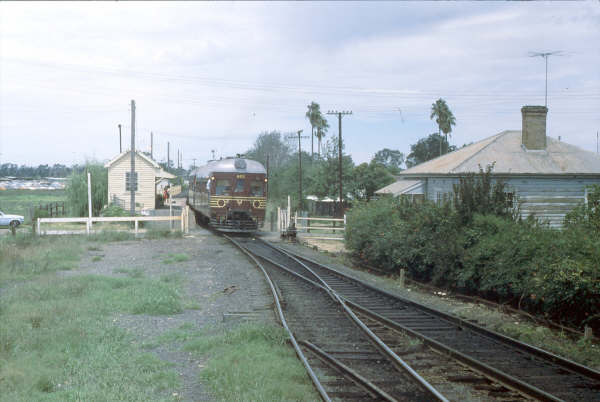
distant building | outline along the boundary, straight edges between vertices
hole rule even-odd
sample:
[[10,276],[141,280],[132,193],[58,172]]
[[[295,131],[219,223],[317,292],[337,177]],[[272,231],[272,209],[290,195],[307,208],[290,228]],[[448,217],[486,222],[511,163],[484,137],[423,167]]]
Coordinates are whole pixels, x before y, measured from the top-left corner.
[[590,152],[546,136],[546,119],[548,108],[540,106],[524,106],[522,110],[522,131],[505,131],[455,151],[416,166],[401,172],[397,181],[377,191],[378,195],[391,194],[395,196],[405,195],[415,198],[424,198],[435,201],[452,197],[453,185],[459,183],[459,178],[470,172],[478,173],[480,165],[483,169],[494,162],[493,177],[501,179],[506,183],[506,189],[520,206],[523,217],[533,215],[542,221],[546,221],[553,226],[561,226],[565,215],[578,204],[587,200],[587,186],[600,183],[600,157],[596,153]]
[[[156,183],[163,179],[171,179],[177,177],[163,170],[158,163],[143,153],[136,152],[135,159],[135,175],[137,179],[137,185],[135,189],[135,195],[136,209],[155,209],[156,189]],[[128,186],[131,170],[131,154],[129,150],[120,154],[106,164],[105,167],[108,168],[108,202],[116,204],[126,209],[130,209],[131,195],[130,189]]]

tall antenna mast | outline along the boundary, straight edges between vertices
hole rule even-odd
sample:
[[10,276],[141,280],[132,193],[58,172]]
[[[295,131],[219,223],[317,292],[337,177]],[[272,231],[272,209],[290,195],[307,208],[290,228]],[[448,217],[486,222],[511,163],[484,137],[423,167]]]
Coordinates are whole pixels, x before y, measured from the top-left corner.
[[541,57],[545,59],[545,107],[547,107],[547,88],[548,66],[548,57],[551,56],[561,56],[565,54],[561,51],[554,51],[550,52],[529,52],[529,57]]

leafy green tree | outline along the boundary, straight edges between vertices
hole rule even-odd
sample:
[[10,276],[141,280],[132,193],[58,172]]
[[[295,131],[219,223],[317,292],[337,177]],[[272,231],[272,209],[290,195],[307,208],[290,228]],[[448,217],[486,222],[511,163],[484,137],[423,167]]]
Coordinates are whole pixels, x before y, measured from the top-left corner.
[[364,200],[368,201],[374,196],[375,191],[395,181],[394,178],[385,165],[374,160],[369,163],[363,163],[355,167],[353,171],[353,181],[351,191],[355,199]]
[[[454,115],[449,108],[445,100],[441,98],[432,104],[430,119],[436,118],[434,119],[438,125],[438,134],[441,138],[441,133],[443,132],[445,136],[446,144],[448,143],[447,139],[449,134],[452,132],[452,126],[456,124]],[[439,153],[440,157],[443,153],[445,153],[449,152],[447,148],[445,152],[442,151],[443,147],[443,142],[439,141]]]
[[[327,143],[324,158],[314,164],[314,168],[310,174],[309,191],[314,195],[321,197],[330,197],[336,200],[339,196],[339,170],[338,147],[337,139],[332,138]],[[353,169],[354,171],[354,163],[349,155],[342,154],[342,184],[344,193],[349,193],[354,186]]]
[[269,157],[269,166],[272,171],[274,171],[286,164],[291,157],[292,149],[283,139],[281,133],[278,131],[272,131],[270,132],[264,132],[259,135],[251,149],[246,152],[246,157],[260,162],[266,166],[267,156]]
[[409,168],[432,159],[439,156],[439,144],[442,143],[449,153],[457,149],[454,145],[450,146],[445,138],[437,133],[432,133],[426,138],[422,138],[415,144],[411,144],[411,151],[406,159],[406,166]]
[[108,199],[108,170],[101,164],[91,162],[85,165],[85,169],[74,171],[71,176],[66,187],[66,193],[71,213],[77,217],[87,216],[88,212],[87,171],[91,173],[92,212],[96,217],[107,203]]
[[382,164],[391,174],[395,175],[399,174],[402,170],[402,166],[404,162],[405,157],[403,153],[398,150],[394,150],[385,148],[376,153],[371,162],[376,162]]

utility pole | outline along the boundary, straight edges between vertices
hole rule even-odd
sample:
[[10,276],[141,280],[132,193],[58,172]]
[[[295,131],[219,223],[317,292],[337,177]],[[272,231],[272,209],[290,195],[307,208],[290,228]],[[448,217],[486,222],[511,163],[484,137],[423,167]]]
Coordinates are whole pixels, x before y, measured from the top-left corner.
[[151,159],[153,159],[153,132],[149,133],[151,134],[151,145],[150,152],[151,156],[150,154]]
[[211,150],[212,156],[212,160],[215,160],[215,150],[213,150],[215,149]]
[[267,198],[269,193],[268,194],[269,176],[269,156],[267,153],[266,166],[266,186],[265,191]]
[[547,87],[548,65],[548,57],[553,55],[556,56],[562,56],[564,52],[560,51],[554,51],[550,52],[529,52],[529,56],[532,57],[541,57],[545,59],[545,107],[547,107],[548,106],[547,101]]
[[131,216],[135,216],[135,185],[138,183],[135,179],[135,102],[133,99],[131,102],[131,158],[130,181],[129,180],[130,188],[130,210]]
[[121,128],[121,124],[118,124],[119,134],[119,148],[120,150],[119,152],[121,155],[122,151],[122,141]]
[[167,172],[170,167],[170,142],[166,143],[168,144],[167,153]]
[[352,111],[344,111],[340,112],[336,111],[328,111],[327,114],[330,115],[338,115],[338,128],[339,132],[338,145],[339,167],[339,207],[340,207],[338,212],[341,217],[343,214],[343,199],[342,176],[342,116],[347,115],[352,115]]
[[196,167],[196,161],[195,163],[196,159],[197,158],[193,158],[193,169],[197,168]]
[[[299,157],[299,193],[298,210],[302,209],[303,202],[302,193],[302,174],[301,153],[301,139],[304,138],[308,138],[308,136],[301,136],[302,131],[304,130],[299,130],[297,131],[299,152],[298,151]],[[291,136],[287,138],[294,138],[294,136]]]

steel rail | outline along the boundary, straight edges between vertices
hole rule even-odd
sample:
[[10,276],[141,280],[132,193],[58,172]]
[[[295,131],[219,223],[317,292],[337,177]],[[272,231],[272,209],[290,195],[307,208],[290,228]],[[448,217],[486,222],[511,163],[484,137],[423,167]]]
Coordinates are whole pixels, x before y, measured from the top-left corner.
[[[339,271],[334,268],[305,257],[283,250],[286,252],[293,255],[297,258],[325,268],[340,276],[351,280],[369,289],[436,316],[461,327],[465,327],[481,334],[510,345],[534,355],[559,364],[577,373],[591,378],[596,380],[600,380],[600,372],[573,361],[544,350],[532,345],[522,342],[488,329],[482,327],[457,317],[445,313],[435,309],[391,293],[387,291],[374,286],[348,274]],[[268,244],[276,249],[280,249],[279,247]]]
[[340,371],[344,375],[351,377],[352,381],[363,388],[368,393],[373,397],[378,397],[387,401],[396,401],[398,400],[391,396],[367,379],[362,376],[358,373],[318,347],[310,342],[301,340],[298,344],[304,346],[317,356],[322,361]]
[[[405,372],[419,384],[422,389],[430,395],[434,400],[447,402],[447,399],[421,376],[415,371],[388,346],[371,330],[365,325],[347,305],[341,297],[318,275],[311,269],[299,260],[280,249],[275,250],[291,258],[301,265],[322,283],[318,284],[311,280],[285,267],[281,264],[266,257],[258,255],[256,257],[263,259],[285,271],[311,283],[325,290],[333,299],[337,301],[354,324],[365,333],[367,337],[381,353],[385,356],[401,371]],[[273,247],[262,240],[259,240],[269,247]]]
[[[600,379],[600,373],[592,369],[527,344],[486,329],[431,308],[382,290],[351,276],[326,265],[315,261],[309,258],[288,252],[270,244],[266,243],[275,249],[279,250],[315,265],[329,270],[340,277],[354,281],[364,287],[401,302],[453,324],[460,329],[463,327],[530,354],[539,357],[570,370],[575,373],[594,379]],[[473,368],[482,374],[512,389],[538,399],[550,401],[560,401],[561,399],[515,377],[443,344],[397,322],[384,317],[377,313],[356,303],[344,298],[347,303],[364,314],[391,328],[405,332],[418,337],[434,349],[444,352]]]
[[348,304],[361,313],[377,321],[390,328],[403,332],[420,339],[427,345],[440,352],[450,356],[462,362],[475,371],[494,381],[499,383],[508,388],[531,397],[544,401],[559,402],[564,401],[536,387],[522,381],[513,376],[505,373],[443,344],[420,333],[398,323],[390,320],[351,301],[344,299]]
[[260,269],[263,273],[271,290],[276,306],[279,318],[282,325],[285,329],[295,350],[296,353],[305,367],[317,391],[323,400],[327,402],[331,402],[330,398],[315,374],[303,353],[291,330],[289,328],[285,319],[276,289],[272,280],[262,265],[250,252],[240,245],[237,241],[226,235],[222,235],[231,242],[249,257]]

